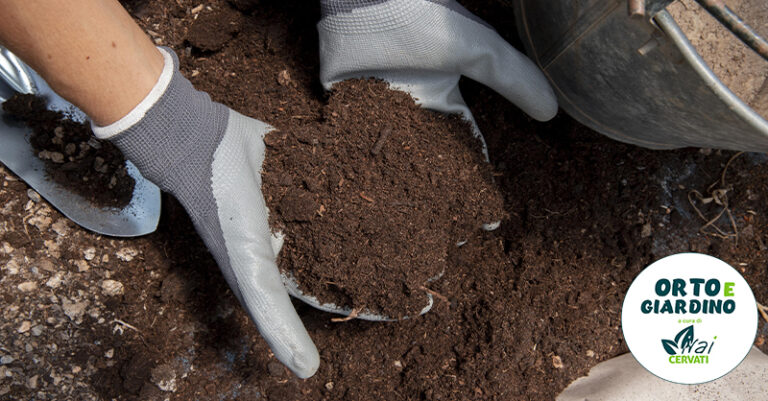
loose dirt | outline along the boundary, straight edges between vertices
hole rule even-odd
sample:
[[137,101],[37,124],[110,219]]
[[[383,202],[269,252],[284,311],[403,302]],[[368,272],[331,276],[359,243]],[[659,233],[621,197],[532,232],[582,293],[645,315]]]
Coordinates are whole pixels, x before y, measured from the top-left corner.
[[316,296],[321,302],[393,318],[417,315],[428,304],[426,284],[444,273],[449,249],[481,229],[482,224],[500,221],[505,217],[502,195],[494,183],[492,166],[484,160],[480,141],[474,137],[470,125],[458,116],[448,116],[420,108],[407,93],[390,90],[385,82],[353,80],[335,85],[323,110],[323,119],[316,125],[292,127],[285,131],[274,131],[266,136],[267,151],[263,171],[264,193],[272,218],[272,226],[288,237],[278,259],[280,268],[296,280],[305,294]]
[[[44,202],[32,201],[24,184],[0,168],[0,299],[4,300],[0,328],[0,359],[8,356],[0,367],[0,398],[18,399],[175,400],[379,400],[383,399],[448,400],[552,400],[563,388],[601,361],[627,352],[620,330],[620,308],[626,289],[640,270],[653,261],[675,252],[694,251],[718,256],[738,269],[751,285],[758,300],[768,303],[768,166],[765,155],[742,154],[729,165],[724,185],[739,237],[711,235],[699,231],[720,210],[696,203],[706,218],[698,217],[688,198],[692,189],[706,194],[734,153],[695,149],[655,152],[608,140],[562,115],[547,123],[533,122],[493,91],[471,82],[462,82],[462,92],[487,140],[491,163],[500,174],[496,178],[508,216],[497,231],[476,233],[461,247],[449,247],[444,275],[427,286],[438,295],[433,310],[421,317],[393,323],[354,322],[332,323],[331,316],[296,301],[298,311],[323,359],[318,373],[309,380],[298,380],[278,363],[231,293],[182,208],[166,197],[159,231],[142,239],[124,240],[101,237],[79,229]],[[263,1],[244,17],[241,30],[217,52],[203,53],[189,47],[186,35],[200,1],[160,0],[136,8],[139,21],[157,43],[172,46],[180,55],[183,72],[201,89],[236,110],[269,123],[288,135],[323,121],[326,98],[317,80],[317,4],[301,0]],[[495,27],[514,45],[518,45],[511,11],[500,6],[468,7]],[[231,7],[224,1],[205,1],[198,15]],[[756,345],[768,352],[766,322],[760,322]],[[730,235],[732,222],[726,217],[713,223]]]
[[[698,4],[693,0],[680,0],[669,5],[668,10],[705,61],[726,86],[763,116],[768,118],[768,68],[768,62],[749,48]],[[763,37],[768,37],[768,6],[764,0],[728,0],[725,4],[740,16]]]
[[3,109],[9,116],[25,123],[31,130],[29,141],[39,158],[45,161],[46,172],[54,181],[78,194],[98,207],[112,207],[119,208],[127,205],[132,197],[135,181],[127,172],[124,158],[121,152],[109,142],[101,141],[94,137],[88,124],[73,121],[60,112],[48,110],[46,100],[32,95],[17,94],[3,103]]

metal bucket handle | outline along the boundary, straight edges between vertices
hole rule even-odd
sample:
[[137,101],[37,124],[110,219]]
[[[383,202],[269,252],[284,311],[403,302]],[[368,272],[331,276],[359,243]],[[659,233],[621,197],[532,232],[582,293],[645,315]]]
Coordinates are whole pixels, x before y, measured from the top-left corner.
[[763,38],[752,28],[747,24],[734,12],[724,4],[722,0],[695,0],[716,19],[741,40],[745,44],[768,61],[768,42]]
[[673,18],[666,10],[662,10],[653,17],[653,20],[656,24],[673,42],[680,51],[683,56],[705,83],[715,94],[720,99],[741,118],[763,135],[768,136],[768,122],[728,88],[716,75],[702,58],[690,42]]
[[[733,11],[721,0],[694,0],[719,22],[729,30],[746,45],[767,61],[768,61],[768,42],[750,26],[737,14]],[[628,0],[628,12],[631,17],[643,17],[649,14],[653,19],[660,12],[665,10],[667,6],[673,2],[673,0]]]

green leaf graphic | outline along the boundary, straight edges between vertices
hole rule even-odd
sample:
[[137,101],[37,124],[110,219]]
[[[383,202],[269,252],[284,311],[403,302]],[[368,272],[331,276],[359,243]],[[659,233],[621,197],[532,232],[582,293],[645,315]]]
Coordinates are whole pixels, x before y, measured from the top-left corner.
[[693,343],[694,339],[694,327],[695,326],[691,325],[686,328],[680,331],[675,337],[675,341],[679,349],[683,349],[687,347]]
[[662,344],[666,352],[670,355],[676,355],[677,353],[675,347],[676,349],[676,344],[672,340],[662,339]]

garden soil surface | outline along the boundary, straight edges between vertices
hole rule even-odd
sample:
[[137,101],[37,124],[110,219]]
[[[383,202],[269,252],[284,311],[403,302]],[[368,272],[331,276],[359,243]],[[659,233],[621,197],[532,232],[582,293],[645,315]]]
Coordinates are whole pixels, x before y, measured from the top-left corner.
[[[722,258],[743,273],[759,301],[768,301],[768,158],[760,154],[738,154],[705,149],[651,151],[606,139],[562,115],[547,123],[534,122],[489,89],[468,81],[461,88],[487,140],[490,157],[508,216],[497,231],[476,233],[463,247],[449,247],[445,274],[427,287],[436,294],[434,309],[422,317],[387,324],[361,321],[331,322],[332,317],[296,301],[296,306],[323,359],[315,377],[300,381],[278,363],[230,291],[180,205],[166,197],[159,231],[143,238],[124,240],[94,235],[71,223],[5,169],[0,169],[0,294],[4,306],[0,323],[0,399],[189,400],[371,400],[388,399],[443,400],[551,400],[571,382],[599,362],[627,352],[620,328],[620,309],[625,292],[635,276],[652,261],[677,252],[696,251]],[[216,100],[287,132],[322,121],[326,97],[318,82],[316,21],[319,15],[316,3],[294,0],[246,2],[205,1],[163,0],[128,3],[129,9],[157,44],[169,45],[179,53],[184,74]],[[216,21],[216,14],[236,11],[242,20],[210,50],[195,47],[190,35],[197,21]],[[471,8],[517,46],[512,13],[507,9],[490,5]],[[707,225],[723,206],[703,203],[693,190],[705,196],[724,188],[733,222],[726,217]],[[756,343],[765,352],[766,323],[761,320]]]

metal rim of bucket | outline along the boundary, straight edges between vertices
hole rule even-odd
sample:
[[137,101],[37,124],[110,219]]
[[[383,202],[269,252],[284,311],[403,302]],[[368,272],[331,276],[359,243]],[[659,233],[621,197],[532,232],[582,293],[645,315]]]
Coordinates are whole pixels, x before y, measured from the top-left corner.
[[727,87],[716,75],[695,49],[673,18],[665,9],[654,15],[653,20],[660,29],[670,38],[680,51],[684,58],[694,69],[704,82],[715,94],[719,98],[732,110],[740,117],[759,132],[759,133],[768,137],[768,122]]
[[713,17],[730,31],[745,44],[767,61],[768,61],[768,42],[756,31],[750,26],[737,14],[732,10],[721,0],[694,0]]

